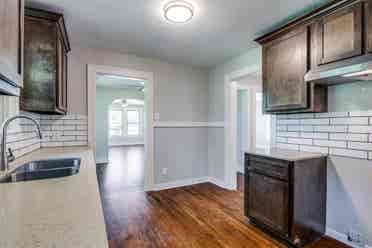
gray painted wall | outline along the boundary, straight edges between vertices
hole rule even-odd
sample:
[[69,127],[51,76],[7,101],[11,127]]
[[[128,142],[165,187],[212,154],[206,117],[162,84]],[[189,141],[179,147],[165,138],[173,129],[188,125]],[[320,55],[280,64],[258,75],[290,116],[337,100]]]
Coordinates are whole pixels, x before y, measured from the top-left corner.
[[121,89],[105,88],[97,87],[96,107],[96,159],[98,163],[103,163],[108,161],[108,146],[109,142],[108,133],[108,129],[109,125],[108,120],[108,113],[109,107],[115,99],[125,99],[129,98],[134,99],[144,99],[144,93],[137,90],[127,89]]
[[[69,59],[69,79],[68,90],[69,112],[87,114],[87,108],[87,64],[92,64],[114,66],[153,72],[155,84],[154,95],[154,112],[160,114],[160,121],[174,121],[195,122],[208,120],[208,96],[209,92],[208,83],[209,77],[208,70],[180,64],[172,64],[155,59],[144,58],[109,50],[86,48],[73,46]],[[207,175],[207,128],[197,128],[186,129],[180,128],[165,128],[160,130],[155,129],[155,170],[156,178],[155,183],[172,181],[178,179],[188,179]],[[168,177],[161,177],[161,171],[164,167],[168,168]]]
[[[225,95],[224,86],[225,75],[234,71],[249,67],[254,67],[261,68],[261,51],[260,47],[255,49],[252,49],[246,53],[228,62],[217,66],[210,71],[209,84],[209,110],[208,114],[210,122],[224,122],[224,113],[225,109],[224,102]],[[225,173],[224,172],[224,128],[210,128],[208,131],[208,167],[210,172],[210,176],[215,177],[220,180],[224,180]],[[220,143],[213,143],[218,142]]]
[[[372,218],[370,208],[372,201],[372,162],[355,159],[330,156],[328,164],[328,191],[327,214],[327,227],[345,235],[350,228],[362,232],[368,240],[370,245],[372,244]],[[244,68],[252,66],[256,66],[260,67],[261,61],[261,48],[256,48],[243,55],[227,63],[218,66],[211,70],[209,85],[210,91],[209,106],[210,104],[209,115],[210,121],[224,121],[224,78],[227,73]],[[329,111],[347,111],[372,110],[372,82],[360,82],[329,87]],[[224,145],[219,143],[217,146],[215,142],[222,142],[224,138],[223,129],[214,129],[208,131],[208,160],[211,173],[220,179],[224,178],[223,156],[224,152]]]
[[208,70],[179,64],[172,64],[154,59],[142,58],[135,56],[108,50],[85,48],[73,46],[71,54],[69,56],[69,79],[68,90],[69,112],[76,113],[87,114],[87,94],[86,85],[87,64],[92,64],[122,67],[138,70],[149,71],[154,73],[155,88],[154,105],[154,111],[160,113],[160,117],[161,121],[208,121]]
[[[155,165],[158,166],[155,172],[155,179],[156,183],[164,183],[178,180],[203,178],[208,176],[208,172],[207,163],[208,159],[206,149],[208,145],[207,134],[207,128],[155,128]],[[168,168],[168,175],[162,175],[162,168]]]

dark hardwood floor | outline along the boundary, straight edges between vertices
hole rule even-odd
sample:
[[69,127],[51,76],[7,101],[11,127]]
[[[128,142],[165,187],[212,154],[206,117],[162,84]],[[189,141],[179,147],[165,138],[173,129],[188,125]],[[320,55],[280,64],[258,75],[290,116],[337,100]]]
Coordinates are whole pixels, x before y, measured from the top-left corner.
[[[138,188],[130,187],[125,187],[126,183],[121,180],[115,180],[115,173],[107,174],[108,166],[97,169],[110,248],[154,247],[168,247],[172,248],[185,247],[217,248],[222,247],[271,248],[287,247],[280,243],[250,224],[243,215],[243,193],[239,191],[228,191],[208,183],[155,192],[146,193]],[[348,247],[330,239],[325,238],[306,248],[343,248]]]

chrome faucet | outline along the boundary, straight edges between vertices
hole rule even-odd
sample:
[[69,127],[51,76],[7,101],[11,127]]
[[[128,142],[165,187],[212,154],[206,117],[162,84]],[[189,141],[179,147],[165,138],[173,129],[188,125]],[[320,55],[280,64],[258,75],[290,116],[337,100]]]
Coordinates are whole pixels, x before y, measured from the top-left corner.
[[18,115],[11,117],[4,121],[2,125],[2,130],[1,151],[1,158],[0,171],[8,171],[9,167],[8,163],[13,161],[16,159],[15,158],[10,147],[9,150],[8,148],[9,154],[7,154],[6,149],[6,144],[7,130],[9,125],[13,120],[20,119],[27,119],[31,121],[36,125],[38,132],[39,138],[42,139],[41,129],[39,124],[36,120],[31,117],[22,115]]

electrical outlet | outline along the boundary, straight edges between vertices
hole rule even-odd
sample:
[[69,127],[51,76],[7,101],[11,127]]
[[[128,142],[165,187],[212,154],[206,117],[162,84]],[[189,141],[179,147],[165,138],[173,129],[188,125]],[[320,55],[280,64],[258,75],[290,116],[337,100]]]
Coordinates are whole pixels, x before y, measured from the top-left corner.
[[168,174],[168,169],[167,168],[163,168],[162,171],[162,175],[164,175],[164,176]]
[[347,235],[348,241],[349,241],[358,245],[359,246],[363,247],[365,242],[364,243],[364,238],[362,234],[362,233],[359,232],[354,230],[350,230]]

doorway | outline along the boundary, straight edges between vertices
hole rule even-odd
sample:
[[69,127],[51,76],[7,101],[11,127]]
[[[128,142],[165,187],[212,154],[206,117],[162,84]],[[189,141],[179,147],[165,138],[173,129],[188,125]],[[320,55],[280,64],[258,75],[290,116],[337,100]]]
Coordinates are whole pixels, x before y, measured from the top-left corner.
[[225,76],[225,118],[226,122],[225,133],[225,187],[234,191],[238,188],[237,179],[237,173],[244,173],[244,152],[250,149],[258,147],[266,148],[271,146],[271,134],[270,134],[272,122],[269,115],[262,115],[262,83],[260,69],[258,66],[254,66],[230,73]]
[[[106,164],[107,168],[106,173],[111,173],[111,177],[113,181],[120,180],[120,188],[128,186],[140,186],[142,190],[149,191],[153,186],[154,179],[153,158],[154,154],[153,141],[154,134],[153,115],[153,92],[154,86],[152,73],[115,67],[92,65],[88,65],[88,142],[94,151],[96,162]],[[114,172],[114,168],[109,172],[109,166],[113,167],[117,166],[122,173]],[[119,167],[127,165],[131,167],[123,168]],[[119,179],[120,175],[124,176]],[[107,88],[104,90],[100,88]]]
[[244,156],[245,152],[253,148],[258,148],[265,149],[270,146],[271,134],[271,120],[270,115],[264,115],[262,109],[262,89],[261,80],[255,77],[250,76],[245,76],[235,81],[237,89],[236,127],[236,152],[237,170],[238,174],[244,174]]

